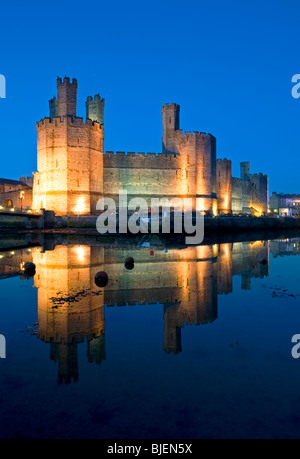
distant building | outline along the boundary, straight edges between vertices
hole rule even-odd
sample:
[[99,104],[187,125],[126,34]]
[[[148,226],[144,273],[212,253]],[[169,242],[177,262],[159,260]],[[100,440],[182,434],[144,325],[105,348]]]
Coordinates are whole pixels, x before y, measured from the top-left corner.
[[11,179],[0,178],[0,206],[8,209],[15,208],[17,209],[22,207],[24,210],[26,207],[31,208],[32,206],[32,187],[33,185],[32,181],[33,179],[29,177],[22,177],[18,180],[9,180]]
[[282,216],[291,216],[300,217],[300,194],[286,194],[273,192],[270,198],[269,205],[270,211],[275,214]]

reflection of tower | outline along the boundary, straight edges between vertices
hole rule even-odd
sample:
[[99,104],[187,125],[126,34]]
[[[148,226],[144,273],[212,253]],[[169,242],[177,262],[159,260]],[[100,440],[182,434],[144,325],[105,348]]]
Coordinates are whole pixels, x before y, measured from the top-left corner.
[[172,353],[176,354],[182,352],[181,339],[181,328],[178,324],[178,320],[177,315],[180,307],[180,303],[176,305],[165,305],[164,308],[165,333],[164,336],[164,350],[168,353]]
[[246,290],[251,290],[251,274],[247,272],[243,273],[242,272],[241,279],[241,289]]
[[217,293],[216,260],[216,250],[215,246],[200,246],[193,249],[186,249],[190,251],[190,259],[182,260],[177,265],[177,285],[180,287],[176,304],[165,306],[164,314],[165,326],[165,339],[164,348],[167,353],[177,353],[181,352],[181,328],[185,325],[194,325],[206,324],[214,321],[217,317]]
[[233,275],[238,274],[242,274],[241,287],[244,290],[251,290],[251,277],[258,277],[262,278],[269,275],[269,243],[266,241],[256,241],[254,242],[244,242],[234,243],[232,250],[232,269]]
[[59,371],[58,382],[60,383],[64,382],[67,384],[71,383],[72,379],[77,382],[79,377],[78,364],[77,343],[53,343],[53,341],[50,345],[50,359],[54,361],[59,363]]
[[54,252],[49,251],[42,253],[37,252],[33,253],[33,261],[36,265],[36,271],[35,284],[38,289],[38,320],[39,324],[38,337],[47,343],[51,343],[51,359],[59,363],[59,382],[65,381],[67,383],[78,380],[78,367],[77,344],[87,339],[88,344],[87,355],[90,362],[94,361],[98,364],[105,359],[104,322],[104,305],[103,292],[99,295],[99,289],[94,286],[94,274],[101,269],[101,264],[104,258],[101,247],[75,246],[57,246]]
[[218,294],[227,294],[232,292],[232,255],[231,257],[232,244],[229,243],[225,244],[221,244],[219,247],[218,261],[217,274],[217,278]]
[[102,360],[106,360],[105,343],[105,337],[104,335],[100,335],[100,336],[92,338],[88,343],[87,354],[88,360],[90,363],[94,362],[97,364],[101,364]]

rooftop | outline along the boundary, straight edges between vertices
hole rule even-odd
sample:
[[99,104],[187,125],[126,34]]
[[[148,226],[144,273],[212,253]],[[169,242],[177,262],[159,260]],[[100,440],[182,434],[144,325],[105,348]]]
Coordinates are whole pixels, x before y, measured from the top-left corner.
[[25,187],[29,187],[28,186],[27,184],[23,182],[18,180],[14,180],[2,178],[0,178],[0,185],[21,185]]

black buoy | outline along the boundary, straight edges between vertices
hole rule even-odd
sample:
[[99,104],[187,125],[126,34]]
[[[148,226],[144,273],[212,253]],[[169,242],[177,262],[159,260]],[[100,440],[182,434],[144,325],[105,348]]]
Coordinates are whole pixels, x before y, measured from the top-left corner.
[[106,272],[100,271],[95,276],[95,284],[99,287],[105,287],[108,283],[108,276]]
[[131,257],[127,257],[125,260],[125,268],[128,270],[132,270],[134,267],[134,259]]
[[27,278],[33,278],[36,273],[36,268],[35,264],[31,262],[26,262],[24,266],[24,276]]
[[263,265],[266,265],[267,264],[267,260],[265,258],[261,258],[263,259],[260,259],[260,263]]

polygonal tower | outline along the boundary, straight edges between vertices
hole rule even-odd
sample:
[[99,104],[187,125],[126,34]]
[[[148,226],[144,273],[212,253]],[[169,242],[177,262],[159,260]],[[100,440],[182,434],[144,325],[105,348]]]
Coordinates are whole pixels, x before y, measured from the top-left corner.
[[70,80],[67,76],[62,80],[58,76],[57,81],[58,98],[51,99],[49,103],[50,116],[37,123],[37,137],[38,171],[34,176],[33,199],[33,209],[38,210],[42,208],[53,211],[58,215],[83,215],[94,214],[96,210],[96,204],[103,194],[103,148],[104,132],[103,119],[84,119],[76,116],[77,92],[77,79]]
[[206,134],[202,132],[184,132],[180,129],[179,120],[180,106],[174,103],[170,104],[166,104],[162,107],[163,129],[163,154],[176,154],[179,170],[176,176],[176,183],[173,187],[174,191],[178,197],[185,198],[192,198],[194,209],[216,215],[217,211],[216,178],[216,138],[210,134]]

